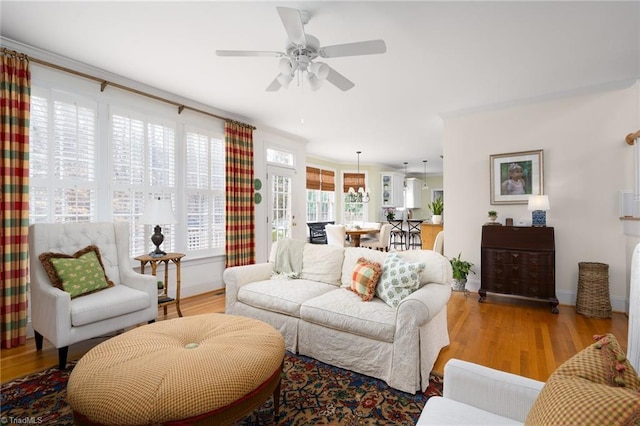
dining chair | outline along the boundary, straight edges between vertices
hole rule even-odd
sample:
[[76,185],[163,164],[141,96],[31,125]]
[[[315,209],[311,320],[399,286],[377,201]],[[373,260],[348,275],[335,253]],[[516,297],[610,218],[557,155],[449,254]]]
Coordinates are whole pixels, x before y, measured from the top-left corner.
[[424,220],[420,219],[408,219],[407,222],[408,226],[407,237],[407,249],[415,248],[422,249],[421,230],[421,225]]
[[327,239],[327,244],[330,245],[341,246],[339,247],[351,246],[346,240],[346,229],[344,225],[326,224],[325,228]]
[[433,251],[434,251],[440,254],[444,255],[444,231],[440,231],[436,236],[435,241],[434,239]]
[[388,224],[384,224],[380,227],[380,231],[377,238],[370,240],[361,242],[360,246],[381,251],[388,251],[389,249],[390,236],[392,225],[387,223]]
[[404,220],[389,220],[388,222],[392,225],[390,233],[390,247],[396,248],[399,246],[403,251],[406,247],[406,243],[407,231],[403,228]]

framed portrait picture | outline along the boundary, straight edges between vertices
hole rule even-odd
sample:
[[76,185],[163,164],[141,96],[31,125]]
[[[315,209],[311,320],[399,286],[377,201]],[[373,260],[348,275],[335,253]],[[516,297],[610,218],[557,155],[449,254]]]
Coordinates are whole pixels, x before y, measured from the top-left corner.
[[544,195],[543,182],[543,150],[529,151],[490,155],[490,169],[491,177],[490,182],[491,188],[491,204],[526,204],[530,195]]

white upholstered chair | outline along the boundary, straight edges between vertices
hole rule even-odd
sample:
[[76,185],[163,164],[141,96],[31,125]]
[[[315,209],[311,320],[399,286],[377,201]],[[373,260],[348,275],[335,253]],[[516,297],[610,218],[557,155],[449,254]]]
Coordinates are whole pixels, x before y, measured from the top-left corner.
[[434,239],[433,251],[434,251],[440,254],[444,255],[444,231],[440,231],[436,236],[435,241]]
[[[31,322],[34,330],[37,350],[42,349],[44,337],[58,349],[60,370],[65,368],[68,348],[71,344],[107,334],[142,323],[155,321],[158,312],[156,279],[151,275],[140,275],[132,269],[129,256],[129,223],[74,223],[70,224],[34,224],[29,227],[31,314]],[[94,245],[99,248],[106,275],[116,286],[72,299],[68,293],[53,286],[38,256],[46,252],[72,254],[90,245]]]
[[378,235],[378,238],[367,241],[361,241],[360,246],[378,250],[381,251],[388,251],[390,240],[390,236],[392,225],[387,223],[388,224],[384,224],[380,227],[380,231]]
[[346,240],[346,229],[344,225],[327,224],[325,227],[327,238],[327,244],[334,245],[342,247],[349,246]]
[[[456,359],[450,359],[444,366],[444,384],[443,397],[433,397],[428,400],[422,413],[416,424],[421,426],[434,425],[473,425],[523,424],[538,395],[545,383],[521,376]],[[630,273],[630,285],[627,358],[636,371],[640,371],[640,243],[634,249]]]

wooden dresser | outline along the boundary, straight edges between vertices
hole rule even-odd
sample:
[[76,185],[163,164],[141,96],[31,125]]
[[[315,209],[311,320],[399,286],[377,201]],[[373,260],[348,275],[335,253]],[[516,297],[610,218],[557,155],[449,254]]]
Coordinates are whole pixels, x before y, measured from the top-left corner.
[[421,236],[422,250],[430,250],[433,248],[435,239],[438,233],[443,230],[443,224],[422,223],[420,228]]
[[553,313],[558,313],[558,301],[555,291],[555,252],[554,227],[521,227],[486,225],[482,229],[481,254],[481,287],[479,291],[479,302],[485,301],[487,292],[506,294],[545,300],[549,302]]

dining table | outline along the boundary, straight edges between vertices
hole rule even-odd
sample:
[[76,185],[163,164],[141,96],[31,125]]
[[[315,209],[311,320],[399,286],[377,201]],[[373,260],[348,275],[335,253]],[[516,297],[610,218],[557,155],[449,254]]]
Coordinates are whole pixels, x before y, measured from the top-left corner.
[[352,239],[354,247],[359,247],[360,245],[361,236],[367,234],[378,234],[380,231],[380,229],[372,228],[350,228],[345,230],[346,234]]

